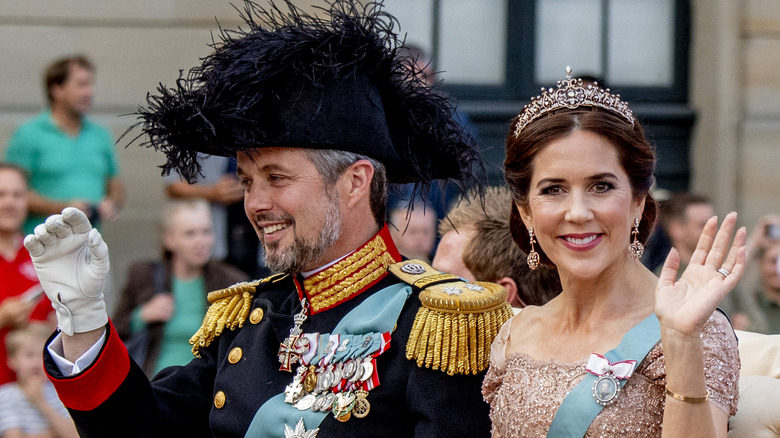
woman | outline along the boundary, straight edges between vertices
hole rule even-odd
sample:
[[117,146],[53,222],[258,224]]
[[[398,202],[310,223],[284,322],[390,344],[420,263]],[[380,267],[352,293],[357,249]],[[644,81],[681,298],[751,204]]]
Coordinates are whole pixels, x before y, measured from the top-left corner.
[[655,219],[656,205],[649,192],[653,177],[655,156],[633,114],[618,96],[571,78],[567,68],[567,79],[532,101],[514,121],[507,142],[505,174],[513,195],[512,230],[514,239],[529,256],[528,263],[533,268],[541,262],[558,268],[563,293],[541,307],[529,306],[503,326],[491,349],[491,363],[482,391],[490,405],[494,436],[660,436],[662,430],[670,436],[726,436],[728,417],[736,412],[739,359],[735,336],[725,316],[714,311],[718,302],[733,288],[744,270],[745,229],[739,229],[729,248],[737,214],[728,214],[718,230],[716,217],[707,221],[693,258],[679,280],[675,282],[680,257],[675,250],[670,251],[659,280],[638,261]]
[[189,339],[199,329],[208,305],[206,298],[208,292],[249,280],[245,273],[232,266],[209,260],[214,238],[209,204],[203,200],[171,201],[163,214],[163,227],[162,242],[164,249],[164,262],[146,261],[135,263],[129,269],[127,284],[123,292],[114,321],[118,333],[128,345],[128,349],[133,357],[150,377],[165,367],[173,365],[184,365],[193,358]]

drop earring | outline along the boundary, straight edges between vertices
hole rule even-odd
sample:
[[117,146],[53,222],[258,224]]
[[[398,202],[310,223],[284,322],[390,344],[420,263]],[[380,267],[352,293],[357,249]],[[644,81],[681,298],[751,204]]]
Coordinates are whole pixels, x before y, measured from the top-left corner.
[[539,260],[540,258],[539,253],[535,251],[534,245],[536,242],[533,227],[529,227],[528,231],[530,242],[531,249],[527,256],[527,263],[530,269],[536,270],[539,264]]
[[638,241],[639,227],[640,220],[637,218],[635,218],[632,232],[633,238],[633,242],[629,246],[629,251],[632,257],[638,260],[643,255],[644,249],[643,245]]

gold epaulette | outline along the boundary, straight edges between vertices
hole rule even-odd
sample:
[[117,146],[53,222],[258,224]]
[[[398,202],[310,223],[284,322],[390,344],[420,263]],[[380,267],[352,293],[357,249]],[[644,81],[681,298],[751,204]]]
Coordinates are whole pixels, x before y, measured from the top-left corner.
[[424,262],[417,260],[407,260],[390,266],[389,271],[403,281],[421,290],[419,296],[422,304],[415,318],[406,347],[406,358],[416,361],[418,366],[445,371],[448,375],[461,374],[476,374],[486,369],[489,364],[490,346],[503,323],[514,315],[506,299],[506,292],[502,286],[487,282],[467,283],[455,275],[441,273]]
[[258,286],[262,284],[276,281],[282,278],[286,274],[277,274],[269,277],[251,282],[239,283],[224,289],[211,292],[206,296],[210,304],[200,328],[191,338],[189,342],[192,346],[192,352],[196,357],[200,357],[199,349],[210,345],[214,338],[220,336],[226,327],[233,330],[237,327],[242,327],[250,312],[254,295]]

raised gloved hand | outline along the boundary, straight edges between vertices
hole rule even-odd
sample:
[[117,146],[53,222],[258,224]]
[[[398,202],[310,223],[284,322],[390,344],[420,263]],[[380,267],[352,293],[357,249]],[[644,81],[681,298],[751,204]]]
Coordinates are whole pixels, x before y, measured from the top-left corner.
[[37,226],[32,234],[25,237],[24,244],[30,254],[42,287],[52,303],[55,310],[60,330],[68,335],[85,332],[104,326],[108,321],[103,294],[103,289],[109,270],[108,249],[99,232],[92,228],[85,214],[76,208],[68,207],[59,215],[53,215],[46,219],[45,223]]

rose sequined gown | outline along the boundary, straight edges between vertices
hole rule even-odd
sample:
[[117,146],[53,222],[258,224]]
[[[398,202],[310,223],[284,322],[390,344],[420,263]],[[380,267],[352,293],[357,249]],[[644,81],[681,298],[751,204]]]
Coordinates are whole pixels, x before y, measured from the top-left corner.
[[[545,437],[557,410],[565,397],[585,376],[587,357],[576,363],[566,363],[553,360],[536,360],[523,354],[516,354],[506,357],[505,351],[511,324],[516,317],[505,323],[491,348],[490,365],[482,387],[484,399],[489,403],[493,437]],[[661,436],[662,419],[665,402],[665,369],[663,352],[659,342],[637,367],[633,375],[620,393],[617,401],[603,409],[594,420],[585,437],[611,437],[615,436],[638,437]],[[706,384],[710,392],[710,401],[733,416],[736,412],[740,363],[736,340],[730,325],[722,314],[715,312],[704,326],[703,334]]]

